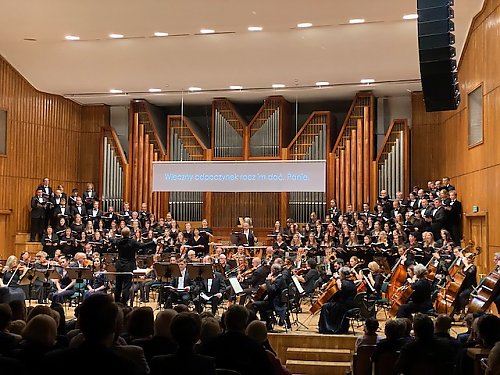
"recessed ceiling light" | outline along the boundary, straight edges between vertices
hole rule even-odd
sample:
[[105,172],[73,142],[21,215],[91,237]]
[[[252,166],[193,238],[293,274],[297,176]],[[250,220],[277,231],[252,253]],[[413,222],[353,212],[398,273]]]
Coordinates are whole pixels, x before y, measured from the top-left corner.
[[318,86],[327,86],[331,84],[327,81],[319,81],[315,83],[317,87]]
[[188,90],[192,92],[199,91],[203,90],[199,87],[189,87]]
[[123,90],[117,89],[110,89],[109,92],[113,94],[119,94],[123,93]]
[[242,90],[243,88],[243,86],[239,85],[232,85],[228,87],[232,90]]
[[365,19],[350,19],[349,22],[351,24],[360,24],[365,22]]
[[272,88],[278,89],[279,88],[284,88],[286,87],[285,84],[272,84]]
[[124,35],[122,34],[111,33],[110,35],[109,33],[109,37],[115,39],[119,39],[124,37]]
[[406,14],[408,15],[404,15],[403,18],[405,20],[411,20],[418,19],[418,14]]
[[152,93],[159,92],[160,92],[163,90],[159,88],[150,88],[148,91]]
[[66,35],[65,38],[66,40],[71,41],[75,41],[80,40],[80,37],[75,35]]
[[215,33],[215,30],[211,29],[200,29],[200,33],[203,34],[210,34]]
[[363,84],[370,84],[375,82],[375,79],[371,79],[371,78],[369,79],[361,79],[360,83],[361,82]]
[[313,24],[308,22],[303,22],[305,23],[298,23],[297,26],[299,28],[308,28],[313,26]]
[[159,37],[165,37],[169,35],[168,33],[164,32],[156,32],[155,31],[154,36]]
[[254,31],[252,32],[258,31],[262,31],[263,29],[263,27],[259,26],[249,26],[248,29],[248,31]]

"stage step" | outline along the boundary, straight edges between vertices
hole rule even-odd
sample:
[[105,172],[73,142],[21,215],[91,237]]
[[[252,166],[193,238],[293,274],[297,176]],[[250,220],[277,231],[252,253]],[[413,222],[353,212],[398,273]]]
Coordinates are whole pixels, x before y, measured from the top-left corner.
[[27,251],[34,257],[34,256],[38,251],[42,250],[42,244],[39,242],[29,242],[30,233],[17,233],[15,240],[15,247],[14,252],[16,256],[19,256],[22,252]]
[[286,360],[286,367],[293,373],[301,373],[307,375],[345,375],[346,371],[350,369],[351,362],[347,361],[338,361],[334,362],[330,361],[313,361],[291,360]]
[[338,349],[316,348],[306,348],[288,347],[286,354],[286,360],[318,361],[337,362],[346,362],[350,361],[352,356],[350,349]]

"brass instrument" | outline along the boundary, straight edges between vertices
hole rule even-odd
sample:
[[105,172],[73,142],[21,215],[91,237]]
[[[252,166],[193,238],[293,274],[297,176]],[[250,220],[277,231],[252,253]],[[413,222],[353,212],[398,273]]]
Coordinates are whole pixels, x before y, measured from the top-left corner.
[[307,254],[302,254],[300,259],[301,259],[302,262],[306,262],[307,260]]

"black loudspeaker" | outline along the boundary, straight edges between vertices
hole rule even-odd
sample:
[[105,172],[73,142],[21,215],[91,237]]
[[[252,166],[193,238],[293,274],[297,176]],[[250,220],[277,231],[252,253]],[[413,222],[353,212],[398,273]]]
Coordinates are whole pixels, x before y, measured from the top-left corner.
[[426,108],[427,112],[453,110],[457,109],[460,102],[460,94],[457,74],[456,51],[453,46],[455,42],[453,17],[454,19],[453,0],[417,0],[419,57],[420,63],[421,80]]

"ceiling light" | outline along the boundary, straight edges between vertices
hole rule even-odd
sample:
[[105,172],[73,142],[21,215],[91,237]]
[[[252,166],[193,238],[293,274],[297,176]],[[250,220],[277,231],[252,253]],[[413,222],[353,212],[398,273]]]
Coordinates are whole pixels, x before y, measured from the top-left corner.
[[168,33],[164,32],[156,32],[155,31],[154,36],[159,37],[165,37],[169,35]]
[[263,27],[259,26],[249,26],[248,29],[248,31],[252,31],[253,32],[258,31],[262,31],[263,29]]
[[150,88],[148,91],[152,93],[160,92],[163,90],[159,88]]
[[306,23],[298,23],[297,26],[299,28],[308,28],[313,26],[313,24],[308,22],[304,22]]
[[406,14],[408,15],[404,15],[403,18],[405,20],[411,20],[418,19],[418,14]]
[[203,90],[199,87],[189,87],[188,90],[192,92],[199,91]]
[[80,40],[80,37],[75,35],[66,35],[65,38],[66,40],[71,41],[76,41]]
[[110,35],[109,33],[109,37],[113,39],[119,39],[124,37],[124,35],[122,34],[111,33]]
[[285,84],[272,84],[272,88],[278,89],[279,88],[284,88],[286,87]]
[[211,29],[201,29],[200,32],[202,34],[210,34],[215,33],[215,30]]
[[232,90],[242,90],[243,88],[243,86],[239,85],[232,85],[228,87]]
[[349,22],[351,24],[360,24],[365,22],[365,19],[350,19]]
[[318,86],[327,86],[331,84],[327,81],[319,81],[315,83],[317,87]]
[[110,89],[109,92],[113,94],[119,94],[123,93],[123,90],[117,89]]
[[375,82],[375,79],[361,79],[360,83],[361,82],[363,84],[370,84]]

